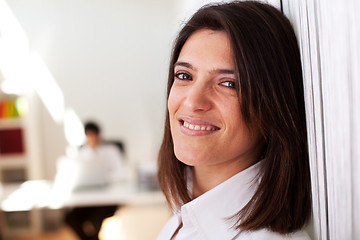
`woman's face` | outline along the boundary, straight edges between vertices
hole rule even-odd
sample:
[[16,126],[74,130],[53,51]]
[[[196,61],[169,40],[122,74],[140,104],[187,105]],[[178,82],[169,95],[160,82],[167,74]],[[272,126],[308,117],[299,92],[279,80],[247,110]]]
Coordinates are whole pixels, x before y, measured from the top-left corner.
[[257,131],[250,132],[243,119],[238,98],[238,82],[235,77],[232,53],[227,35],[223,32],[204,29],[197,31],[190,36],[183,47],[174,68],[174,80],[168,100],[168,108],[175,155],[179,160],[188,165],[197,167],[204,166],[213,166],[218,167],[227,166],[232,168],[236,171],[241,171],[255,162],[259,152],[259,135]]

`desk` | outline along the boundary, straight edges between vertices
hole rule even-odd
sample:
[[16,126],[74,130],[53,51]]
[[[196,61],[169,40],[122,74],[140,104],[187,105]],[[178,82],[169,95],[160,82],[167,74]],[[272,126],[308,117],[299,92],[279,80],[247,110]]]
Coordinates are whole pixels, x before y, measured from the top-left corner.
[[[142,205],[165,204],[166,200],[161,191],[147,191],[139,189],[136,184],[127,182],[112,184],[102,188],[91,188],[74,191],[68,191],[64,189],[55,188],[53,182],[42,180],[34,180],[19,184],[4,185],[0,194],[0,208],[1,212],[5,213],[29,211],[31,224],[27,229],[17,229],[16,232],[21,234],[36,233],[41,231],[42,220],[38,209],[54,209],[54,210],[74,207],[89,206],[120,205]],[[3,229],[2,235],[9,234],[8,229]],[[7,224],[3,223],[4,227]]]
[[165,203],[165,199],[161,191],[152,191],[139,189],[136,184],[127,182],[116,183],[103,187],[90,188],[73,191],[67,191],[66,189],[54,188],[52,181],[40,180],[34,180],[19,184],[3,185],[3,193],[1,198],[1,210],[6,212],[19,211],[27,211],[40,208],[59,209],[69,207],[115,205],[131,205],[154,204]]

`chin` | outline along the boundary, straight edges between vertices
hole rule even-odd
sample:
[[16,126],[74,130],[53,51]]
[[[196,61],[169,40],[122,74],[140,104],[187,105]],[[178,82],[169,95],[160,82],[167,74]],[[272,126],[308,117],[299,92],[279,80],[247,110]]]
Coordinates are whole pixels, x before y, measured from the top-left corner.
[[205,158],[198,155],[200,154],[194,154],[181,152],[177,153],[175,150],[175,155],[178,160],[186,165],[191,166],[196,166],[201,165],[203,161],[200,159],[208,159],[210,158]]

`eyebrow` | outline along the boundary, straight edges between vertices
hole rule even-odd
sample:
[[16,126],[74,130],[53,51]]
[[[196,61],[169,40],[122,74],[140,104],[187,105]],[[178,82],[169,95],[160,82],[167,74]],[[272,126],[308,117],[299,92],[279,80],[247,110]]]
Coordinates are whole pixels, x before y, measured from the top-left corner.
[[176,62],[174,65],[174,67],[179,66],[181,66],[192,69],[192,70],[196,70],[197,69],[190,64],[191,63],[185,62]]
[[[227,74],[235,74],[235,71],[232,69],[213,69],[215,70],[211,70],[210,73]],[[194,66],[187,62],[176,62],[174,65],[174,67],[178,66],[182,66],[188,68],[192,70],[196,70],[196,68]]]

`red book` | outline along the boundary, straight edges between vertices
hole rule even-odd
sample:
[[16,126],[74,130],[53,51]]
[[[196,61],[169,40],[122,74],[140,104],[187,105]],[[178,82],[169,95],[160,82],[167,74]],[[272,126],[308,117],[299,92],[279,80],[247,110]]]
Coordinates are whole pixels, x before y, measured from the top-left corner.
[[0,129],[0,154],[19,154],[24,153],[23,129],[19,128],[14,128],[16,129]]

